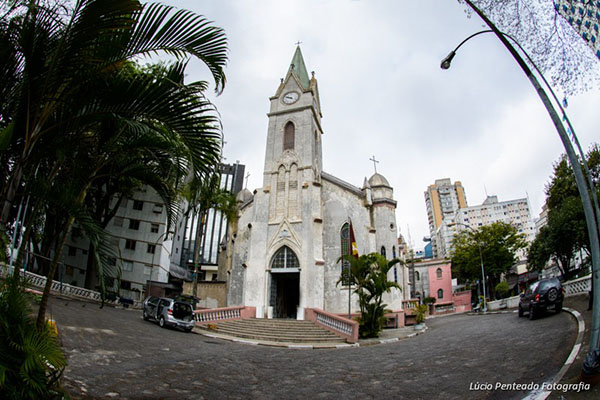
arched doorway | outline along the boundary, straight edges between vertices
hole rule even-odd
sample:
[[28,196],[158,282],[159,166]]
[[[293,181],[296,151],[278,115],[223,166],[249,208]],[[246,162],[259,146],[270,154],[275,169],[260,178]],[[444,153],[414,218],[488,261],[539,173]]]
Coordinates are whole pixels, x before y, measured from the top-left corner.
[[299,279],[300,271],[298,258],[292,250],[287,246],[283,246],[273,256],[271,262],[271,276],[269,305],[273,308],[273,317],[278,318],[297,318],[297,310],[299,303]]

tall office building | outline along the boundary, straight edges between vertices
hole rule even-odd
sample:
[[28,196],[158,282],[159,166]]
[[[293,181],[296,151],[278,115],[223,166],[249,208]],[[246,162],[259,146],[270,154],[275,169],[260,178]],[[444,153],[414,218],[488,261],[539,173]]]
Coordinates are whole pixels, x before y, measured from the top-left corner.
[[459,181],[452,183],[449,178],[435,180],[434,184],[429,186],[424,193],[428,218],[430,234],[432,241],[433,256],[437,258],[446,256],[446,242],[451,241],[451,236],[445,235],[448,230],[443,228],[446,224],[454,222],[454,217],[455,213],[458,209],[467,207],[467,203],[464,189]]
[[[535,239],[535,224],[531,217],[528,199],[524,198],[499,202],[497,196],[487,196],[486,200],[480,205],[464,208],[457,211],[455,218],[456,223],[455,228],[458,231],[464,230],[466,225],[470,226],[473,230],[483,226],[490,225],[495,222],[504,222],[513,225],[520,233],[525,235],[527,241],[530,243]],[[524,249],[519,251],[517,255],[521,261],[526,259],[526,250]]]
[[[227,219],[218,210],[210,209],[203,225],[201,239],[199,244],[200,248],[200,271],[199,280],[213,280],[217,278],[218,264],[217,258],[219,250],[219,246],[225,238],[228,226]],[[195,246],[196,231],[199,217],[197,214],[191,213],[184,217],[182,226],[178,225],[178,231],[176,236],[183,235],[182,249],[181,253],[180,266],[189,270],[193,270],[193,258]],[[226,164],[221,164],[221,179],[220,184],[222,188],[236,194],[243,188],[245,166],[241,164],[237,163],[232,165]]]
[[590,47],[598,58],[600,58],[600,45],[599,40],[600,18],[600,1],[566,0],[555,0],[554,5],[558,13],[571,25]]

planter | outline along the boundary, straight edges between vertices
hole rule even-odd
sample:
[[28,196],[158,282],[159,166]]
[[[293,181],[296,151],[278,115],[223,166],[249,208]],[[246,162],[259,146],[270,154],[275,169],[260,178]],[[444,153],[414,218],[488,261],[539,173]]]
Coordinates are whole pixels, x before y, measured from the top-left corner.
[[414,329],[417,331],[420,331],[425,329],[426,327],[425,323],[421,323],[414,325]]

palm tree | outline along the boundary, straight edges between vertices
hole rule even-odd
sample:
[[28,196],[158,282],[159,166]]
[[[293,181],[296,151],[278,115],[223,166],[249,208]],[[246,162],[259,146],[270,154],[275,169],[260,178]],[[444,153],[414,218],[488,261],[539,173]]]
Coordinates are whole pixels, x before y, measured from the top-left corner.
[[[69,158],[61,163],[61,170],[50,184],[48,203],[54,219],[59,221],[52,236],[57,238],[52,247],[53,260],[49,267],[48,277],[53,277],[61,257],[71,226],[76,222],[85,232],[92,245],[99,252],[93,254],[93,263],[99,269],[101,292],[105,290],[102,270],[111,268],[108,263],[108,248],[105,242],[102,227],[94,220],[85,206],[88,193],[96,182],[104,182],[107,178],[124,179],[133,179],[156,190],[166,204],[169,222],[173,223],[178,211],[177,188],[189,166],[195,174],[201,174],[220,153],[220,134],[218,121],[212,113],[213,107],[202,95],[205,84],[183,84],[184,65],[180,63],[170,65],[157,66],[148,70],[124,69],[109,79],[96,82],[99,98],[94,106],[98,111],[95,118],[79,128],[84,131],[78,144],[69,150]],[[122,113],[132,115],[130,120],[116,119],[103,110],[125,108],[127,103],[132,105]],[[49,278],[46,285],[37,322],[42,325],[51,282]]]
[[348,261],[350,265],[350,269],[344,269],[342,274],[337,284],[350,282],[354,287],[354,293],[358,295],[360,308],[361,312],[359,332],[361,337],[378,337],[383,327],[385,320],[385,314],[387,305],[383,303],[383,294],[388,293],[394,288],[401,290],[400,286],[395,282],[387,280],[387,275],[391,268],[402,261],[398,259],[388,261],[384,256],[377,253],[372,253],[356,257],[352,255],[346,255],[340,258]]
[[[197,57],[207,65],[220,93],[225,82],[224,68],[227,58],[226,38],[222,29],[214,27],[201,16],[158,4],[143,5],[134,0],[80,0],[65,14],[60,13],[64,8],[51,6],[55,3],[30,0],[10,9],[0,23],[0,41],[3,45],[0,63],[0,86],[2,90],[0,110],[0,152],[2,188],[0,192],[0,222],[6,226],[10,223],[11,209],[20,196],[40,192],[51,196],[37,196],[38,215],[44,215],[45,247],[53,259],[48,268],[48,281],[38,316],[38,326],[42,326],[49,289],[69,231],[74,222],[87,229],[86,236],[101,246],[102,234],[84,207],[87,195],[96,179],[115,159],[112,151],[93,153],[101,149],[110,149],[114,136],[109,128],[115,128],[117,137],[134,132],[142,132],[171,141],[185,153],[177,159],[179,168],[186,162],[196,176],[207,175],[220,154],[220,127],[212,106],[203,96],[206,81],[183,85],[183,73],[188,57]],[[164,51],[177,59],[157,80],[154,73],[141,74],[131,73],[128,60]],[[44,181],[42,191],[31,183]]]
[[55,333],[48,329],[36,329],[35,324],[30,315],[29,299],[24,291],[24,284],[20,277],[10,276],[6,280],[0,290],[0,357],[2,361],[0,371],[0,397],[6,399],[58,399],[63,397],[58,384],[63,371],[66,366],[66,360],[62,352]]
[[[100,111],[111,112],[113,117],[132,121],[132,111],[138,111],[136,100],[112,109],[100,108],[102,104],[89,88],[97,87],[98,77],[111,76],[122,69],[124,63],[137,57],[163,52],[185,62],[188,57],[197,57],[207,65],[220,93],[225,83],[224,67],[227,59],[227,45],[223,30],[213,26],[202,16],[183,10],[176,11],[171,7],[158,4],[143,5],[137,0],[78,0],[67,15],[60,14],[61,7],[53,7],[45,2],[32,0],[21,3],[7,12],[0,24],[0,41],[3,45],[0,60],[0,150],[2,154],[2,189],[0,193],[0,223],[7,225],[11,209],[27,174],[35,170],[33,163],[40,143],[53,141],[65,137],[75,140],[82,135],[81,125],[98,118]],[[190,152],[196,173],[207,173],[202,147]],[[184,130],[179,133],[189,142],[194,142],[196,135],[192,131]],[[178,116],[172,114],[170,122],[177,126]],[[195,89],[206,89],[205,83],[198,83]],[[152,87],[146,87],[147,94],[152,91]],[[158,106],[168,106],[157,101]],[[43,169],[40,174],[49,174]]]

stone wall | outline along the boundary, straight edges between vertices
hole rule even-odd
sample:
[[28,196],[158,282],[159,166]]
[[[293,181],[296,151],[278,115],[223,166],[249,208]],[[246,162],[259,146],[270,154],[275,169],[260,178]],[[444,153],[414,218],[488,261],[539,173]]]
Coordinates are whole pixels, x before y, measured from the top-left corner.
[[[226,306],[227,298],[227,288],[225,282],[217,281],[212,281],[208,282],[197,282],[197,297],[200,299],[197,304],[197,308],[221,308]],[[183,294],[193,294],[193,282],[184,282],[183,287]]]

